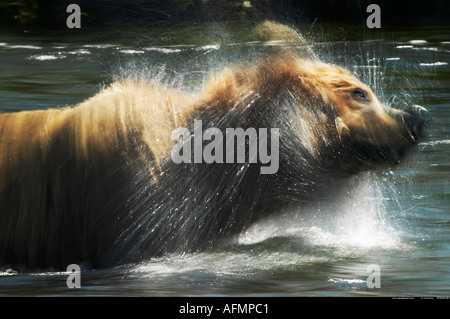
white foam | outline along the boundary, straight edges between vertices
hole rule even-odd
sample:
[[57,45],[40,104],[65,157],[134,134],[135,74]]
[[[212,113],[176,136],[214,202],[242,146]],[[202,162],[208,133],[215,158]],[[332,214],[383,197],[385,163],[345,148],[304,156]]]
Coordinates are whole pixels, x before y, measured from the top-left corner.
[[378,65],[359,65],[355,67],[359,68],[379,68],[382,66]]
[[393,57],[389,58],[386,58],[387,61],[395,61],[400,60],[400,57]]
[[385,188],[384,181],[380,182],[367,177],[367,181],[363,179],[355,191],[337,203],[332,203],[328,206],[320,206],[314,210],[304,210],[282,218],[267,220],[251,227],[239,237],[239,243],[245,245],[252,244],[263,241],[271,237],[282,236],[297,237],[304,243],[310,246],[337,248],[338,253],[345,255],[370,249],[403,249],[408,247],[401,241],[398,230],[389,224],[385,206],[387,202],[392,202],[392,199],[384,196],[381,190]]
[[45,277],[50,276],[67,276],[71,274],[72,274],[72,272],[68,272],[60,271],[57,272],[51,271],[47,272],[42,272],[30,273],[27,275],[39,277],[41,276]]
[[150,48],[145,48],[145,50],[150,51],[154,51],[162,53],[170,54],[173,53],[177,53],[183,51],[180,49],[167,48],[157,47],[148,47]]
[[9,276],[18,275],[18,272],[12,269],[8,269],[0,271],[0,277],[3,276]]
[[430,51],[439,51],[439,48],[433,47],[416,47],[414,48],[413,49],[413,50]]
[[38,46],[32,45],[6,45],[6,47],[16,49],[31,49],[35,50],[37,49],[41,49],[43,48]]
[[433,63],[420,63],[421,66],[439,66],[448,65],[448,63],[446,62],[435,62]]
[[286,41],[282,40],[269,40],[271,41],[267,41],[263,42],[263,45],[266,46],[272,46],[285,45],[286,43]]
[[401,48],[399,49],[406,48],[413,48],[413,46],[411,45],[399,45],[397,46],[395,47],[397,48]]
[[450,144],[450,140],[436,140],[438,141],[433,141],[423,142],[420,144],[424,146],[428,146],[445,145]]
[[357,284],[365,284],[367,283],[366,280],[358,279],[339,278],[331,278],[327,281],[335,283]]
[[30,56],[28,59],[32,60],[45,61],[50,60],[54,60],[66,58],[66,56],[64,55],[32,55],[34,56]]
[[83,47],[88,48],[98,48],[96,49],[104,48],[108,48],[118,46],[114,44],[85,44],[87,45],[83,45]]
[[88,55],[92,53],[88,50],[84,49],[78,49],[78,50],[67,52],[68,54],[75,55]]
[[186,254],[182,256],[172,256],[161,258],[155,258],[148,262],[143,263],[132,268],[130,272],[139,274],[148,277],[162,276],[177,273],[185,273],[195,271],[199,271],[210,272],[216,274],[243,275],[262,270],[268,270],[280,267],[285,267],[302,265],[326,261],[326,257],[321,257],[289,252],[278,252],[259,254],[227,252],[216,252],[214,253],[206,253]]
[[425,40],[410,40],[409,43],[418,45],[422,44],[426,44],[428,42]]
[[196,50],[218,50],[220,49],[220,45],[204,45],[206,46],[197,47]]
[[396,235],[385,231],[381,229],[377,226],[372,224],[374,222],[368,218],[366,222],[356,221],[356,223],[352,223],[352,220],[343,221],[342,226],[330,230],[319,226],[315,226],[301,230],[303,231],[302,237],[310,244],[313,245],[328,247],[352,248],[359,249],[382,248],[397,248],[399,241]]
[[245,232],[240,234],[238,238],[238,243],[242,245],[249,245],[258,243],[272,237],[279,236],[282,231],[278,225],[275,220],[275,223],[267,222],[262,222],[255,225],[251,227]]
[[125,49],[123,50],[119,50],[119,52],[126,54],[139,54],[146,53],[142,50],[135,50],[129,49]]

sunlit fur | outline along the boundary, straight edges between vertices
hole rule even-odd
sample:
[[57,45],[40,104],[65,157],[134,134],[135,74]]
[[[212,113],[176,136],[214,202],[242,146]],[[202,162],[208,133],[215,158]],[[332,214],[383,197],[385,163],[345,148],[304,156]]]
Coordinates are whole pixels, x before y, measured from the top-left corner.
[[[273,55],[256,62],[231,67],[212,77],[200,92],[184,92],[144,80],[120,80],[78,105],[59,109],[20,112],[0,115],[0,265],[24,265],[29,268],[50,267],[64,268],[69,264],[87,261],[98,267],[139,260],[172,252],[183,252],[214,247],[240,232],[259,219],[277,211],[287,205],[304,205],[336,193],[346,178],[359,171],[377,166],[383,155],[371,165],[371,159],[352,146],[354,142],[370,149],[410,149],[416,142],[408,139],[408,130],[402,122],[392,116],[396,112],[381,104],[371,90],[343,68],[324,63],[304,51],[280,49]],[[258,164],[174,164],[169,157],[172,146],[171,133],[177,127],[192,127],[193,119],[202,119],[204,127],[280,128],[280,168],[276,175],[260,176]],[[350,93],[355,89],[362,89],[367,96],[366,100],[359,99]],[[275,28],[275,23],[264,26]]]

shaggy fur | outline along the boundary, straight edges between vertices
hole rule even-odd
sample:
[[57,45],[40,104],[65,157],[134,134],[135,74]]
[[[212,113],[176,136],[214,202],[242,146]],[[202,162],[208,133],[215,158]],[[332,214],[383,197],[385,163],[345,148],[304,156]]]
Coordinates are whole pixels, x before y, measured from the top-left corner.
[[[348,177],[362,170],[398,163],[417,142],[422,131],[423,122],[417,110],[397,111],[381,104],[369,88],[344,69],[321,62],[311,54],[304,55],[301,49],[298,54],[293,50],[281,50],[275,55],[251,64],[244,64],[224,71],[212,78],[201,92],[193,94],[159,86],[151,82],[126,80],[117,82],[86,101],[72,107],[38,111],[26,111],[0,115],[0,265],[65,268],[69,264],[87,261],[98,267],[139,260],[172,252],[182,252],[215,247],[240,232],[260,218],[291,205],[301,206],[328,195],[331,189],[340,189]],[[260,175],[259,164],[176,164],[171,161],[170,152],[175,142],[171,140],[171,132],[178,127],[192,128],[193,119],[202,119],[204,129],[214,126],[224,131],[228,127],[280,128],[280,169],[275,175]],[[269,23],[264,26],[270,36],[278,25]],[[284,34],[297,34],[299,42],[305,41],[296,32],[283,26]]]

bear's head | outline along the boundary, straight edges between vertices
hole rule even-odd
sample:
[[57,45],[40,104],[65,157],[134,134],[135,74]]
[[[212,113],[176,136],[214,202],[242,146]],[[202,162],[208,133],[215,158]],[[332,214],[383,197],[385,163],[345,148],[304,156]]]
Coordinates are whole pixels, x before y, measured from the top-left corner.
[[[255,28],[256,35],[263,41],[275,41],[281,46],[272,46],[270,62],[264,62],[263,73],[272,75],[265,91],[280,89],[279,83],[284,83],[283,88],[289,92],[285,96],[294,96],[295,103],[301,107],[297,114],[291,114],[285,118],[288,122],[299,116],[304,119],[296,126],[297,134],[304,145],[314,157],[330,154],[329,166],[345,172],[353,173],[382,166],[398,165],[418,143],[424,134],[424,124],[429,115],[426,109],[417,105],[412,105],[402,110],[381,103],[370,87],[363,83],[347,70],[341,67],[321,61],[311,45],[294,29],[276,22],[266,21]],[[335,149],[330,153],[330,148]]]
[[345,69],[315,60],[309,61],[299,60],[300,94],[305,95],[304,90],[311,92],[311,87],[315,87],[314,92],[319,95],[323,105],[322,111],[326,116],[328,122],[335,122],[335,135],[339,138],[341,146],[338,155],[341,159],[340,163],[342,168],[351,173],[383,166],[399,164],[414,147],[423,136],[425,121],[428,117],[428,111],[423,107],[416,105],[412,105],[402,110],[396,109],[380,102],[378,98],[370,88]]

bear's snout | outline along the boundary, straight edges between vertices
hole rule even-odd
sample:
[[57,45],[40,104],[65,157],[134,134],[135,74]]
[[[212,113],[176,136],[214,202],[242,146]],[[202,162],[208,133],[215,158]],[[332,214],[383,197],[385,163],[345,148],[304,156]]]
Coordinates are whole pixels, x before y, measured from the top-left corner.
[[418,142],[418,140],[422,137],[424,132],[425,122],[430,119],[429,111],[423,107],[418,105],[412,105],[403,109],[402,113],[400,115],[400,120],[406,125],[408,132],[410,136],[409,137],[414,144]]

